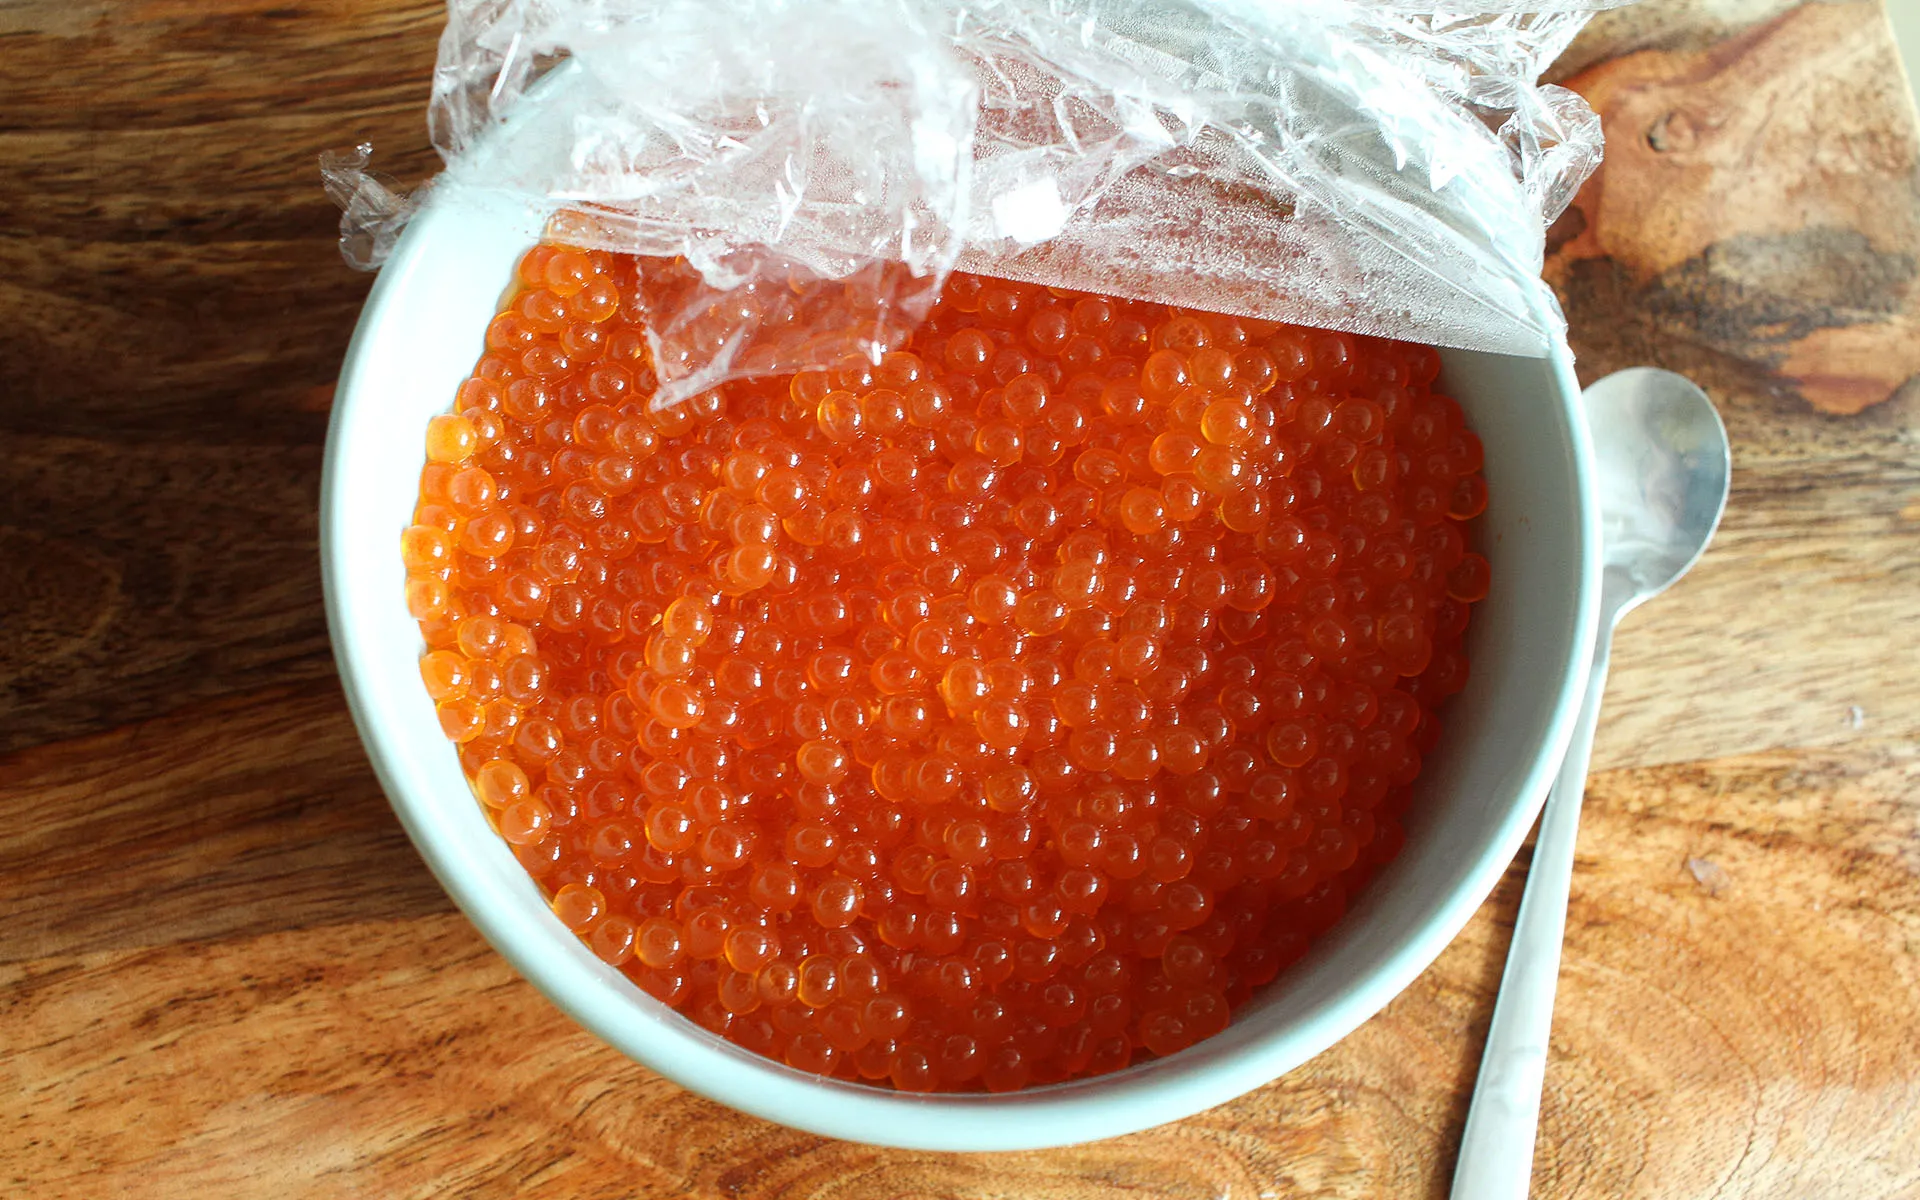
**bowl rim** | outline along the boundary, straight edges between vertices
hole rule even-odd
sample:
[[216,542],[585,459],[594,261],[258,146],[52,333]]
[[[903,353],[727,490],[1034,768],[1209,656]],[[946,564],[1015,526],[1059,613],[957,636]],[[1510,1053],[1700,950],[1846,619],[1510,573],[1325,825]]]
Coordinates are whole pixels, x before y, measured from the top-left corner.
[[340,679],[354,723],[385,795],[416,848],[450,897],[493,947],[557,1007],[618,1051],[689,1090],[743,1112],[818,1135],[906,1149],[961,1151],[1036,1149],[1104,1139],[1182,1119],[1245,1094],[1310,1060],[1378,1013],[1433,962],[1485,900],[1531,829],[1565,752],[1583,698],[1594,643],[1600,576],[1600,529],[1592,457],[1570,353],[1557,345],[1548,357],[1571,442],[1580,577],[1574,609],[1575,635],[1562,664],[1543,743],[1514,789],[1519,798],[1453,890],[1371,975],[1286,1028],[1273,1030],[1244,1054],[1181,1061],[1207,1044],[1137,1070],[1004,1094],[910,1094],[803,1073],[734,1046],[662,1007],[663,1020],[635,1021],[629,1003],[611,1004],[590,985],[592,972],[543,928],[480,885],[415,793],[416,765],[388,731],[381,712],[395,702],[366,686],[339,570],[357,551],[344,512],[350,419],[361,402],[373,333],[394,297],[420,268],[434,229],[452,213],[463,189],[442,187],[409,225],[369,293],[343,361],[329,424],[320,491],[320,551],[326,614]]

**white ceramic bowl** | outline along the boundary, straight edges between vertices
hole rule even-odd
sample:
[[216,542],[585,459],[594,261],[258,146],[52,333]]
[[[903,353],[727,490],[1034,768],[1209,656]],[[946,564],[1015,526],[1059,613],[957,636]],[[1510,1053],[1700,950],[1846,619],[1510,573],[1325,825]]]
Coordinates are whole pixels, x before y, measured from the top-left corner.
[[1599,575],[1599,530],[1586,431],[1569,362],[1446,352],[1443,378],[1483,439],[1490,500],[1478,534],[1494,580],[1470,627],[1471,682],[1448,709],[1446,737],[1421,774],[1403,853],[1376,877],[1342,922],[1274,987],[1238,1012],[1228,1030],[1181,1053],[1102,1077],[1004,1095],[916,1096],[804,1074],[731,1045],[665,1008],[600,961],[563,927],[478,808],[416,671],[423,643],[405,608],[398,538],[415,504],[427,419],[444,410],[483,349],[483,334],[521,253],[537,236],[527,215],[480,194],[447,187],[408,229],[367,300],[336,391],[322,486],[321,548],[328,615],[347,698],[376,771],[401,821],[440,882],[494,946],[557,1005],[622,1052],[686,1087],[739,1110],[823,1135],[892,1146],[952,1150],[1033,1148],[1102,1139],[1184,1117],[1259,1087],[1317,1054],[1377,1012],[1436,957],[1489,892],[1534,820],[1570,733],[1591,653]]

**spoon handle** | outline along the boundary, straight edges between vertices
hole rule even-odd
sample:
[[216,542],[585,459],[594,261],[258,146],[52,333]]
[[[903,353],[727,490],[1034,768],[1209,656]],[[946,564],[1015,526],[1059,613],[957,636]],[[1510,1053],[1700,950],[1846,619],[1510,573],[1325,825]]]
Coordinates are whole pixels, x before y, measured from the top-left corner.
[[1462,1140],[1451,1193],[1452,1200],[1525,1200],[1530,1188],[1533,1156],[1579,817],[1597,717],[1605,685],[1611,632],[1603,623],[1579,716],[1559,773],[1546,802],[1483,1057]]

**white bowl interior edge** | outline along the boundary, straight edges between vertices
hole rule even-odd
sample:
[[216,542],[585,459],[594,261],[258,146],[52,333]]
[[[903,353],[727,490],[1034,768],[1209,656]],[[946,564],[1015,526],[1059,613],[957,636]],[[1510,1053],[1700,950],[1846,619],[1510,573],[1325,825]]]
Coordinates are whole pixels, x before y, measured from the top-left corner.
[[1347,916],[1280,985],[1240,1010],[1229,1030],[1183,1053],[1108,1076],[999,1096],[914,1096],[807,1075],[735,1047],[666,1009],[596,958],[563,927],[479,811],[417,675],[420,633],[405,610],[397,540],[417,498],[424,426],[471,371],[517,255],[538,237],[537,217],[502,197],[446,185],[410,227],[373,288],[346,357],[333,411],[322,484],[322,560],[329,622],[347,699],[384,790],[429,867],[487,939],[556,1004],[616,1048],[683,1085],[737,1109],[823,1135],[908,1148],[959,1150],[1036,1148],[1111,1137],[1189,1115],[1254,1089],[1305,1061],[1371,1017],[1430,964],[1486,896],[1529,830],[1565,748],[1591,656],[1597,595],[1599,533],[1576,385],[1568,362],[1444,351],[1444,379],[1484,438],[1490,501],[1476,534],[1493,567],[1494,589],[1473,615],[1470,683],[1445,712],[1446,736],[1423,773],[1404,852],[1373,881]]

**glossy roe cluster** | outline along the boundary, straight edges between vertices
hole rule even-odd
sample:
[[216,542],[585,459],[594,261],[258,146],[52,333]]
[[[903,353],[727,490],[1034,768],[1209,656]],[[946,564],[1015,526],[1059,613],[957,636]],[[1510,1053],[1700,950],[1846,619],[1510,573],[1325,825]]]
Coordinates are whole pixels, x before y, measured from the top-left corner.
[[431,421],[416,522],[402,535],[409,603],[427,639],[423,678],[487,813],[570,929],[652,995],[735,1042],[799,1068],[913,1090],[1003,1090],[1114,1070],[1221,1031],[1235,1007],[1300,956],[1403,840],[1398,818],[1439,727],[1432,709],[1465,682],[1460,639],[1489,574],[1461,529],[1486,504],[1479,444],[1454,402],[1433,390],[1439,360],[1432,349],[958,275],[912,339],[885,358],[727,386],[674,406],[655,405],[637,280],[683,266],[544,245],[532,250],[454,411]]

